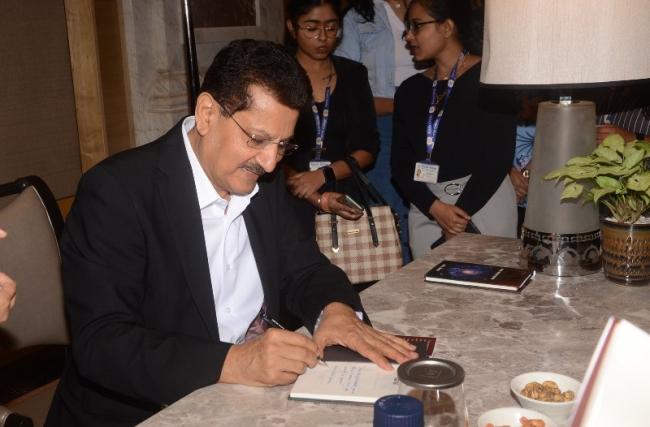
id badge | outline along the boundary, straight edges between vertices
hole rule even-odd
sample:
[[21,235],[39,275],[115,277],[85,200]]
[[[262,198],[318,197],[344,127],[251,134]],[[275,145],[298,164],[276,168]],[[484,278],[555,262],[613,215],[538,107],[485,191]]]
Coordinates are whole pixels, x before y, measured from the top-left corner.
[[310,171],[314,171],[326,166],[330,166],[332,162],[325,160],[313,160],[309,162],[309,169]]
[[415,166],[414,175],[414,181],[429,183],[438,183],[439,165],[433,163],[421,162],[417,162]]

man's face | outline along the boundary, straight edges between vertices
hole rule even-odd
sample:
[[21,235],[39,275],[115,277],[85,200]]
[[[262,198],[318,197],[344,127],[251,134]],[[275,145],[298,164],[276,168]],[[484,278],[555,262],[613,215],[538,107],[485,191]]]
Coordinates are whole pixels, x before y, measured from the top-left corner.
[[[259,86],[251,86],[248,90],[252,101],[249,109],[234,113],[232,117],[222,113],[220,105],[208,93],[202,93],[197,101],[196,114],[196,127],[190,135],[192,146],[203,169],[217,191],[223,197],[228,199],[230,195],[246,195],[252,191],[258,179],[262,174],[272,172],[282,157],[278,150],[278,145],[274,143],[265,144],[262,148],[249,145],[250,138],[245,134],[254,135],[257,140],[269,140],[275,142],[288,139],[292,136],[299,112],[281,104],[265,89]],[[198,138],[191,137],[194,131],[199,134]]]

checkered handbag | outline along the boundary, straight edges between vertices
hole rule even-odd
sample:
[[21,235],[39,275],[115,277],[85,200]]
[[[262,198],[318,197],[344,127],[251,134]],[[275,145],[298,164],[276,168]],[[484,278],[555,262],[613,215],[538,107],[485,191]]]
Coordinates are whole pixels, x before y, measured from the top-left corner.
[[[333,214],[317,214],[315,219],[316,225],[316,239],[322,253],[334,264],[341,268],[345,272],[352,283],[369,282],[379,280],[402,266],[402,255],[398,229],[399,225],[398,218],[390,207],[363,174],[356,163],[349,158],[345,160],[352,170],[354,179],[362,195],[362,204],[364,208],[364,215],[357,220],[348,220]],[[379,204],[370,207],[370,199]]]

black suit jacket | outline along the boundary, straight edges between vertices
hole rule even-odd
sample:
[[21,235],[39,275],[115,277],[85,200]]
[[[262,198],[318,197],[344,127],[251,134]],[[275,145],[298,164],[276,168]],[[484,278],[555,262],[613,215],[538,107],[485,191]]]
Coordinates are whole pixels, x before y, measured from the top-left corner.
[[[83,176],[61,241],[65,301],[73,339],[68,361],[48,417],[47,426],[112,426],[133,425],[194,390],[217,382],[230,343],[220,342],[197,194],[179,123],[169,133],[153,143],[119,154],[101,163]],[[270,314],[277,315],[281,304],[280,295],[286,295],[286,306],[311,328],[324,305],[339,300],[361,310],[360,301],[344,273],[319,253],[312,231],[300,226],[294,212],[296,201],[286,192],[283,175],[279,174],[262,176],[259,191],[243,214]]]

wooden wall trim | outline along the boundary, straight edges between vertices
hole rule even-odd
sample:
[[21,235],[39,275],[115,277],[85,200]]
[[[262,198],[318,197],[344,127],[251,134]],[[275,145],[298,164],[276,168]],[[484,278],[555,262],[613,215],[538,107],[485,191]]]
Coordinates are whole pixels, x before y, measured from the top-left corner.
[[108,156],[108,149],[101,84],[94,6],[93,0],[65,0],[66,19],[73,81],[82,170],[84,172]]

